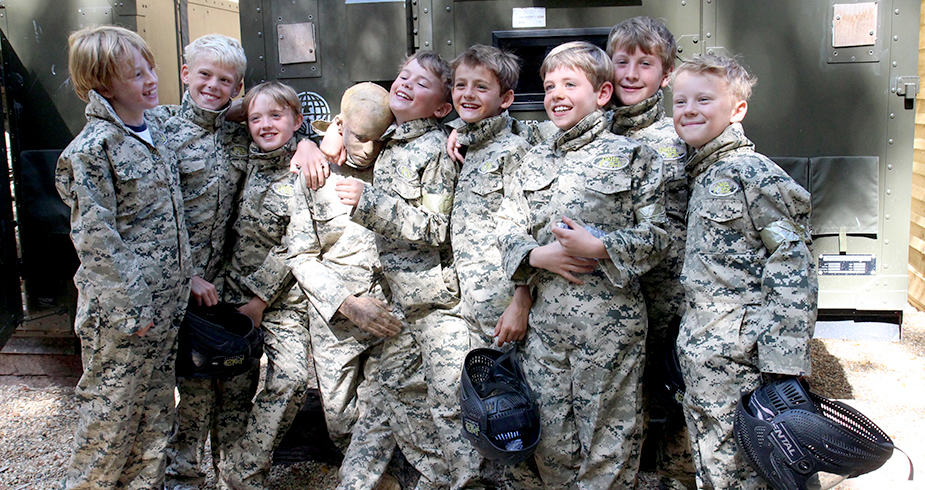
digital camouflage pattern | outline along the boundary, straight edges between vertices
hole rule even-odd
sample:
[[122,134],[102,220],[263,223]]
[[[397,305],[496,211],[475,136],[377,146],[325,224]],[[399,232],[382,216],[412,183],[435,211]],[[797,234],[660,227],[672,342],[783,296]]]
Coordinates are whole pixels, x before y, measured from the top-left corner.
[[410,367],[419,355],[427,381],[426,400],[420,400],[415,390],[407,389],[405,379],[391,379],[388,372],[382,373],[382,383],[393,415],[407,414],[411,422],[390,424],[400,447],[427,452],[420,435],[430,422],[435,425],[444,467],[448,467],[454,488],[477,480],[480,460],[472,446],[462,437],[458,388],[463,360],[470,347],[468,327],[459,314],[459,290],[449,240],[449,221],[458,169],[446,153],[446,135],[438,121],[433,118],[413,120],[391,128],[383,135],[384,145],[374,169],[373,185],[365,187],[353,215],[353,220],[376,232],[376,239],[384,274],[394,303],[405,319],[402,331],[385,342],[382,355]]
[[663,105],[663,93],[660,89],[651,97],[634,105],[612,108],[610,130],[646,145],[658,152],[663,162],[662,172],[665,182],[667,219],[664,228],[669,238],[669,246],[662,261],[641,277],[640,284],[646,304],[648,327],[646,342],[646,366],[647,378],[644,382],[645,441],[655,448],[656,471],[661,475],[693,485],[695,472],[686,428],[681,424],[675,429],[666,424],[652,432],[648,430],[649,417],[684,419],[680,407],[650,406],[652,392],[662,380],[650,378],[663,370],[662,364],[666,354],[675,348],[678,326],[686,304],[680,278],[685,248],[687,211],[689,193],[685,166],[688,151],[687,146],[677,135],[671,118],[666,116]]
[[[190,253],[184,221],[179,178],[173,154],[165,149],[163,129],[154,121],[146,118],[153,145],[126,127],[103,97],[91,90],[86,108],[87,124],[62,153],[57,164],[55,182],[58,193],[71,210],[71,237],[81,263],[74,277],[78,292],[75,332],[80,340],[84,372],[75,390],[79,413],[73,451],[66,474],[66,488],[155,488],[163,485],[165,461],[163,452],[173,425],[173,394],[177,328],[182,319],[189,291]],[[134,334],[154,322],[144,338]]]
[[[186,91],[180,106],[161,105],[149,112],[163,123],[167,148],[177,155],[184,203],[184,215],[190,241],[192,274],[213,283],[221,297],[222,283],[219,275],[225,263],[225,238],[228,233],[238,188],[246,169],[250,137],[244,125],[225,120],[225,111],[212,111],[198,107]],[[206,440],[211,435],[211,446],[215,465],[227,453],[231,444],[242,434],[255,388],[255,372],[224,380],[188,378],[178,378],[177,383],[180,399],[177,408],[177,423],[167,450],[168,465],[166,475],[167,488],[197,488],[205,482],[205,472],[201,467]]]
[[286,239],[286,261],[309,302],[309,329],[315,366],[328,430],[333,440],[344,450],[357,417],[358,393],[367,393],[359,386],[370,382],[376,373],[370,371],[374,364],[365,360],[373,346],[381,341],[378,337],[360,328],[337,311],[348,296],[368,296],[387,302],[375,239],[375,233],[350,220],[351,207],[341,203],[334,190],[337,182],[347,178],[355,178],[371,184],[373,168],[359,169],[344,165],[331,167],[331,175],[319,190],[310,190],[301,175],[290,205],[291,216]]
[[316,384],[311,367],[310,341],[305,324],[308,304],[277,249],[282,245],[289,222],[289,201],[293,197],[296,177],[289,172],[289,162],[296,149],[294,138],[280,148],[269,152],[262,152],[255,144],[251,144],[247,172],[237,204],[238,214],[233,227],[234,235],[223,300],[235,304],[244,304],[256,295],[268,304],[261,325],[264,335],[264,351],[267,358],[267,372],[263,388],[255,398],[244,435],[220,463],[222,488],[262,488],[272,460],[272,453],[301,407],[306,389]]
[[461,314],[466,320],[473,335],[473,347],[489,346],[492,342],[494,330],[498,320],[513,298],[513,286],[501,268],[501,252],[497,239],[497,213],[504,195],[504,188],[510,185],[510,180],[530,146],[524,139],[513,134],[511,130],[513,118],[505,111],[499,115],[471,124],[465,124],[457,128],[459,144],[466,148],[466,156],[456,185],[451,218],[451,241],[461,294]]
[[[691,186],[687,240],[682,280],[689,304],[683,319],[678,340],[678,354],[687,388],[684,400],[688,429],[693,443],[698,488],[757,488],[765,485],[743,459],[736,454],[733,436],[733,419],[740,392],[751,391],[759,385],[761,373],[808,375],[811,369],[808,342],[813,333],[816,313],[817,285],[812,253],[808,250],[810,195],[769,159],[755,152],[753,144],[745,137],[741,124],[735,123],[695,153],[687,165]],[[770,249],[763,239],[769,230],[792,230],[781,235]]]
[[[524,359],[525,372],[538,397],[543,434],[535,456],[541,478],[547,487],[632,488],[635,484],[641,441],[641,391],[638,385],[642,376],[646,330],[645,308],[637,278],[657,264],[668,245],[667,234],[660,228],[664,221],[664,188],[659,157],[650,148],[607,131],[607,121],[601,111],[595,111],[549,144],[535,148],[524,157],[515,182],[501,207],[500,239],[505,274],[519,284],[529,284],[535,292]],[[602,259],[598,270],[581,276],[584,285],[571,284],[559,275],[530,267],[526,259],[532,249],[556,240],[551,230],[564,215],[608,233],[601,239],[611,259]]]

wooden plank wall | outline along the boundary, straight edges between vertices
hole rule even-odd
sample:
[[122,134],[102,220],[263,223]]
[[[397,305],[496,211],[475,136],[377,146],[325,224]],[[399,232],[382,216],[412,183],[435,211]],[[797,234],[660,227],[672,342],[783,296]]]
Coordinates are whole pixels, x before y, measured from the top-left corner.
[[[921,89],[917,95],[915,123],[913,177],[911,197],[911,218],[909,252],[909,280],[908,294],[909,302],[919,310],[925,310],[925,97]],[[919,53],[918,64],[918,75],[925,81],[925,0],[923,0],[920,21]]]

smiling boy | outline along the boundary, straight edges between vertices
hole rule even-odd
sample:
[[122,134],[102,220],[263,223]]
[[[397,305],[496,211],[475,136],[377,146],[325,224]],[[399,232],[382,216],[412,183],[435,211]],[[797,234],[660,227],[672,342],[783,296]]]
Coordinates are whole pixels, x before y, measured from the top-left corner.
[[535,458],[546,487],[634,488],[639,461],[641,426],[639,381],[642,375],[646,327],[644,306],[637,279],[659,261],[668,243],[664,230],[664,199],[659,157],[648,147],[609,132],[603,110],[613,91],[613,64],[605,52],[586,42],[572,42],[553,48],[540,67],[545,89],[544,108],[560,132],[549,144],[536,147],[524,157],[512,188],[502,205],[499,232],[505,274],[517,284],[530,286],[534,294],[524,365],[531,386],[537,391],[543,432]]
[[[181,79],[187,86],[180,106],[160,106],[151,113],[164,121],[166,144],[177,155],[184,202],[184,215],[189,235],[192,258],[191,300],[197,305],[212,306],[218,303],[222,294],[221,272],[226,263],[225,242],[234,208],[234,200],[246,167],[249,136],[244,125],[224,120],[229,102],[241,89],[246,63],[244,50],[236,39],[212,33],[197,39],[184,48],[185,63],[181,68]],[[210,436],[215,466],[228,452],[231,442],[241,436],[255,386],[253,373],[246,373],[230,379],[208,379],[179,376],[177,382],[180,398],[177,408],[177,424],[167,449],[166,484],[168,488],[194,487],[205,483],[205,472],[201,465],[206,441]]]
[[809,340],[813,333],[816,314],[817,285],[812,253],[808,250],[810,195],[768,158],[755,152],[741,125],[755,80],[733,59],[709,55],[695,57],[679,66],[673,80],[673,119],[678,134],[696,150],[686,167],[691,183],[687,239],[682,278],[688,303],[678,338],[678,354],[686,389],[683,403],[697,467],[697,488],[766,488],[766,484],[736,450],[732,432],[735,409],[741,393],[753,391],[765,378],[806,375],[810,372]]
[[190,257],[179,177],[172,152],[165,147],[162,126],[145,114],[158,104],[158,80],[151,51],[139,34],[114,25],[78,30],[68,38],[70,78],[77,95],[86,102],[87,124],[62,153],[55,172],[55,185],[63,201],[71,208],[71,237],[81,264],[73,278],[78,291],[74,329],[81,343],[83,373],[75,389],[78,408],[78,421],[73,440],[74,448],[66,471],[65,488],[162,488],[164,481],[164,448],[173,425],[173,395],[177,334],[189,293]]

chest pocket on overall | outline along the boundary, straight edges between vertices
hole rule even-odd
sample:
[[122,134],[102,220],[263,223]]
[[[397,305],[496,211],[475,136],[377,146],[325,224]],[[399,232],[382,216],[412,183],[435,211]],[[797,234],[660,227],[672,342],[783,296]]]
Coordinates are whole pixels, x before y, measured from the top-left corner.
[[152,194],[157,195],[158,191],[154,186],[164,186],[165,182],[158,182],[156,170],[144,165],[139,165],[133,160],[113,164],[113,171],[118,182],[115,186],[117,203],[116,215],[120,218],[135,216],[143,213],[146,209],[150,210],[154,208],[151,204],[148,196]]
[[585,185],[586,192],[583,198],[582,211],[579,217],[587,224],[594,224],[603,226],[609,230],[619,227],[626,227],[634,225],[634,213],[631,189],[632,185],[632,180],[629,174],[629,167],[626,166],[615,170],[591,169],[586,176]]

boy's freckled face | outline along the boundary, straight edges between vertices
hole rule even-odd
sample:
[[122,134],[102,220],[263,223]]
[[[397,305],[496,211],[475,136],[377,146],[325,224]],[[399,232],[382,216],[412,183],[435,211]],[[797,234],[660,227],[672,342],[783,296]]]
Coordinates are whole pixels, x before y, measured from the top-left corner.
[[673,120],[677,134],[688,144],[695,148],[700,148],[721,134],[730,124],[742,121],[748,104],[743,100],[736,100],[729,90],[728,83],[717,75],[706,73],[694,73],[685,71],[677,75],[673,84]]
[[222,109],[240,90],[241,85],[237,78],[236,69],[211,60],[198,60],[191,66],[184,65],[181,69],[181,78],[184,84],[188,85],[188,89],[193,102],[198,106],[205,109],[215,111]]
[[634,105],[651,97],[661,88],[668,85],[668,75],[664,70],[661,60],[658,56],[646,53],[635,47],[632,52],[622,49],[617,50],[612,57],[614,65],[615,83],[615,93],[620,105],[625,106]]
[[120,77],[112,80],[109,87],[99,90],[100,94],[107,98],[115,111],[125,123],[133,125],[142,125],[145,110],[155,108],[158,104],[158,78],[153,68],[144,58],[138,48],[132,48],[132,58],[122,62],[125,64]]
[[513,102],[513,92],[509,91],[506,95],[500,93],[501,88],[496,76],[484,66],[473,66],[466,64],[461,64],[455,69],[452,91],[453,105],[461,119],[467,123],[473,123],[499,114]]
[[398,124],[413,120],[434,117],[444,105],[449,106],[444,99],[443,85],[440,79],[413,59],[406,63],[393,83],[390,90],[389,105],[395,117]]
[[604,105],[609,99],[612,86],[610,82],[606,82],[596,91],[583,71],[567,66],[560,66],[547,73],[544,78],[544,105],[547,115],[559,129],[566,130],[571,128],[585,117]]
[[262,151],[271,151],[281,147],[291,139],[294,133],[301,125],[302,119],[301,115],[296,116],[290,108],[282,106],[265,93],[255,97],[251,102],[247,110],[248,129],[253,140]]

